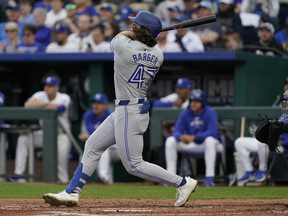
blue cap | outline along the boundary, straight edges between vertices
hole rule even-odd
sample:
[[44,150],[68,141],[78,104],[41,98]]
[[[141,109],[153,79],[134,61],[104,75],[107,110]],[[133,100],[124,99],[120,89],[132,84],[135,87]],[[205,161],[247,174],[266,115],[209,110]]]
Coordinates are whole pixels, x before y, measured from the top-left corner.
[[187,88],[192,89],[192,84],[188,78],[179,78],[176,83],[175,88]]
[[45,82],[44,80],[45,85],[54,86],[59,86],[60,85],[60,81],[59,80],[56,76],[48,76],[45,80]]
[[201,2],[199,7],[201,7],[205,8],[209,10],[212,10],[213,8],[213,6],[211,2],[207,1],[201,1]]
[[19,5],[15,2],[11,1],[10,0],[6,8],[7,9],[16,10],[20,10],[20,9]]
[[129,19],[136,23],[145,27],[149,30],[153,37],[156,38],[161,31],[162,29],[162,24],[159,18],[159,17],[154,14],[150,12],[144,11],[139,11],[141,12],[137,13],[136,17],[129,17]]
[[204,92],[200,89],[194,89],[191,91],[190,98],[189,96],[190,101],[201,101],[204,105],[206,102],[206,97]]
[[181,15],[175,17],[171,20],[173,21],[182,22],[186,20],[185,16]]
[[70,34],[71,31],[70,30],[69,26],[63,23],[59,23],[55,25],[54,29],[55,33],[65,33]]
[[108,102],[107,96],[104,94],[96,93],[98,94],[95,94],[94,98],[92,100],[93,103],[102,103],[107,104]]
[[100,10],[104,10],[112,12],[113,10],[112,6],[107,3],[103,3],[101,7],[100,6]]
[[5,102],[5,97],[3,93],[1,91],[0,94],[0,106],[3,106]]
[[133,13],[134,12],[132,8],[128,5],[124,7],[123,7],[120,12],[121,20],[125,20],[129,18],[129,15],[130,17]]
[[180,8],[178,6],[174,5],[168,8],[168,10],[169,10],[180,13],[182,12]]

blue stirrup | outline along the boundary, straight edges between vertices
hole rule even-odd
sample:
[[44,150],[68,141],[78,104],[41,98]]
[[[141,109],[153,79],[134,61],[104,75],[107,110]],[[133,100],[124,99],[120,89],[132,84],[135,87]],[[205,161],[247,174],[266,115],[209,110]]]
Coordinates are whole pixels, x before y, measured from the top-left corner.
[[83,186],[89,181],[90,177],[86,174],[82,172],[83,168],[83,166],[82,161],[78,166],[74,174],[74,175],[69,184],[66,188],[66,192],[68,193],[72,193],[75,189],[80,188],[81,190]]

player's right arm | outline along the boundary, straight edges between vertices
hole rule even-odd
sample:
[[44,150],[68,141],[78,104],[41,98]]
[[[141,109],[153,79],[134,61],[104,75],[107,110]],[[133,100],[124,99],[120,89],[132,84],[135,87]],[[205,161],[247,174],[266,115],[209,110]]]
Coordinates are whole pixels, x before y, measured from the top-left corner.
[[41,92],[38,92],[33,95],[25,102],[24,107],[27,108],[46,108],[47,104],[47,103],[43,101],[43,98],[41,101],[42,95],[41,97]]
[[186,110],[182,111],[175,125],[174,132],[173,130],[173,135],[177,141],[180,141],[182,136],[186,133],[185,132],[187,129],[186,125],[187,125],[185,116]]

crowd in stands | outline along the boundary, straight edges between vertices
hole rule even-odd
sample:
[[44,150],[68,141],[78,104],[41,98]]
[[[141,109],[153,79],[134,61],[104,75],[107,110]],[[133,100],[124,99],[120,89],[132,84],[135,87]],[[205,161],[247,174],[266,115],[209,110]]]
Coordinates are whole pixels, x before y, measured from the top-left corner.
[[141,10],[148,10],[154,12],[161,18],[164,27],[190,19],[202,17],[217,13],[218,22],[189,29],[183,29],[161,33],[158,37],[158,46],[165,52],[200,52],[214,50],[243,50],[259,54],[274,55],[281,55],[288,51],[288,11],[280,16],[280,0],[169,0],[159,1],[147,0],[129,1],[121,0],[117,1],[83,0],[10,0],[5,4],[0,4],[0,11],[4,12],[0,18],[0,53],[29,53],[44,52],[53,53],[76,52],[110,52],[110,41],[118,32],[129,29],[130,21],[129,16],[134,16]]

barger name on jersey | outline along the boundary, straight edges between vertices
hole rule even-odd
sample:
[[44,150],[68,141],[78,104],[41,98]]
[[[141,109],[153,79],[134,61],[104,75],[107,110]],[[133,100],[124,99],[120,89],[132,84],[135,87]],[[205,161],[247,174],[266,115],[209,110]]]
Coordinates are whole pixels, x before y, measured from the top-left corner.
[[143,53],[139,53],[132,56],[132,57],[135,63],[139,61],[145,61],[150,62],[155,65],[156,65],[157,61],[158,63],[158,59],[155,55],[151,54]]

